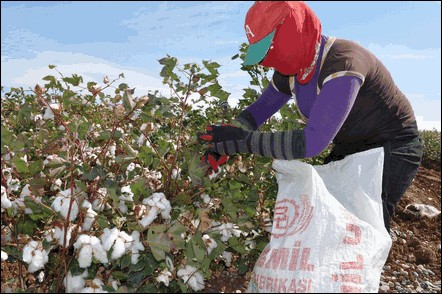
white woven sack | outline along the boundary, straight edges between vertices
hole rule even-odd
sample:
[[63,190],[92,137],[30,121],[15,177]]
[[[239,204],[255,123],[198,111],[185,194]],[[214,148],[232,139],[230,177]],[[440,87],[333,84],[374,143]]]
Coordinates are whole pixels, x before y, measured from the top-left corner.
[[378,292],[380,276],[391,246],[391,239],[383,224],[383,214],[381,198],[382,177],[384,153],[381,147],[348,156],[342,160],[319,166],[313,166],[296,160],[290,161],[275,160],[273,166],[278,184],[278,193],[274,213],[271,239],[257,261],[248,288],[248,293],[333,293]]

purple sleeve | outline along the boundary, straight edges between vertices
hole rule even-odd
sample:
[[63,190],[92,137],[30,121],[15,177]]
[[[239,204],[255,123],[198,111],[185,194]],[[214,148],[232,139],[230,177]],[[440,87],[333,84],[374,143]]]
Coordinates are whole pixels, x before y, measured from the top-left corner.
[[276,90],[272,84],[269,85],[260,97],[254,102],[248,106],[245,110],[249,112],[255,120],[257,127],[261,126],[264,122],[268,119],[290,100],[291,96],[283,93]]
[[306,139],[306,157],[311,157],[319,155],[332,141],[343,124],[347,117],[352,107],[362,84],[362,80],[354,76],[343,76],[331,80],[324,85],[311,110],[308,122],[304,130]]

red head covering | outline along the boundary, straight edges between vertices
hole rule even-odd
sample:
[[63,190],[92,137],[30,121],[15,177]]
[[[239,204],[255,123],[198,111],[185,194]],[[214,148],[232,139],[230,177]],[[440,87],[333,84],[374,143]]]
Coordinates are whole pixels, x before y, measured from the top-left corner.
[[[286,7],[290,10],[288,14],[281,23],[276,26],[276,30],[271,47],[261,64],[267,67],[272,67],[284,75],[297,75],[297,80],[302,84],[308,83],[311,79],[315,70],[321,38],[321,25],[320,21],[314,13],[304,2],[292,1],[286,1]],[[267,9],[266,13],[273,13]],[[260,17],[266,17],[265,14]]]

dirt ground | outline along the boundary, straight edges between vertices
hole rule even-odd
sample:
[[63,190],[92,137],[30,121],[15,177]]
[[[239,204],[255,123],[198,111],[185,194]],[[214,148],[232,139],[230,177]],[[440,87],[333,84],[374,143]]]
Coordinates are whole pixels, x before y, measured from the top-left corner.
[[[422,265],[427,269],[432,271],[434,275],[429,275],[428,280],[433,283],[440,282],[441,276],[441,216],[432,219],[425,217],[419,217],[405,209],[406,205],[415,203],[431,205],[441,211],[441,178],[440,165],[422,166],[412,184],[398,205],[396,214],[392,222],[392,230],[397,237],[392,246],[389,257],[386,263],[387,268],[382,275],[385,282],[389,282],[389,277],[393,277],[396,273],[404,270],[404,265],[408,265],[405,269],[412,275],[418,265]],[[233,267],[226,271],[216,274],[211,280],[206,283],[205,293],[244,293],[247,287],[249,274],[239,275],[236,269]],[[3,294],[6,286],[16,290],[18,284],[17,280],[18,272],[18,263],[1,262],[1,290]],[[24,282],[30,293],[37,282],[36,276],[23,272]]]

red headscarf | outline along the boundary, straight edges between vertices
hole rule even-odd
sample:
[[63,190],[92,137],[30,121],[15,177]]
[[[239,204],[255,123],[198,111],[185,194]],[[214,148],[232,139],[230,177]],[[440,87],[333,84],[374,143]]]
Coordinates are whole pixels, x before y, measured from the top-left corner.
[[271,47],[261,65],[268,67],[272,67],[284,75],[297,75],[297,81],[302,84],[308,83],[313,76],[316,66],[321,38],[321,24],[319,20],[312,10],[303,2],[294,3],[290,1],[292,5],[292,10],[288,16],[284,19],[282,23],[277,26]]

